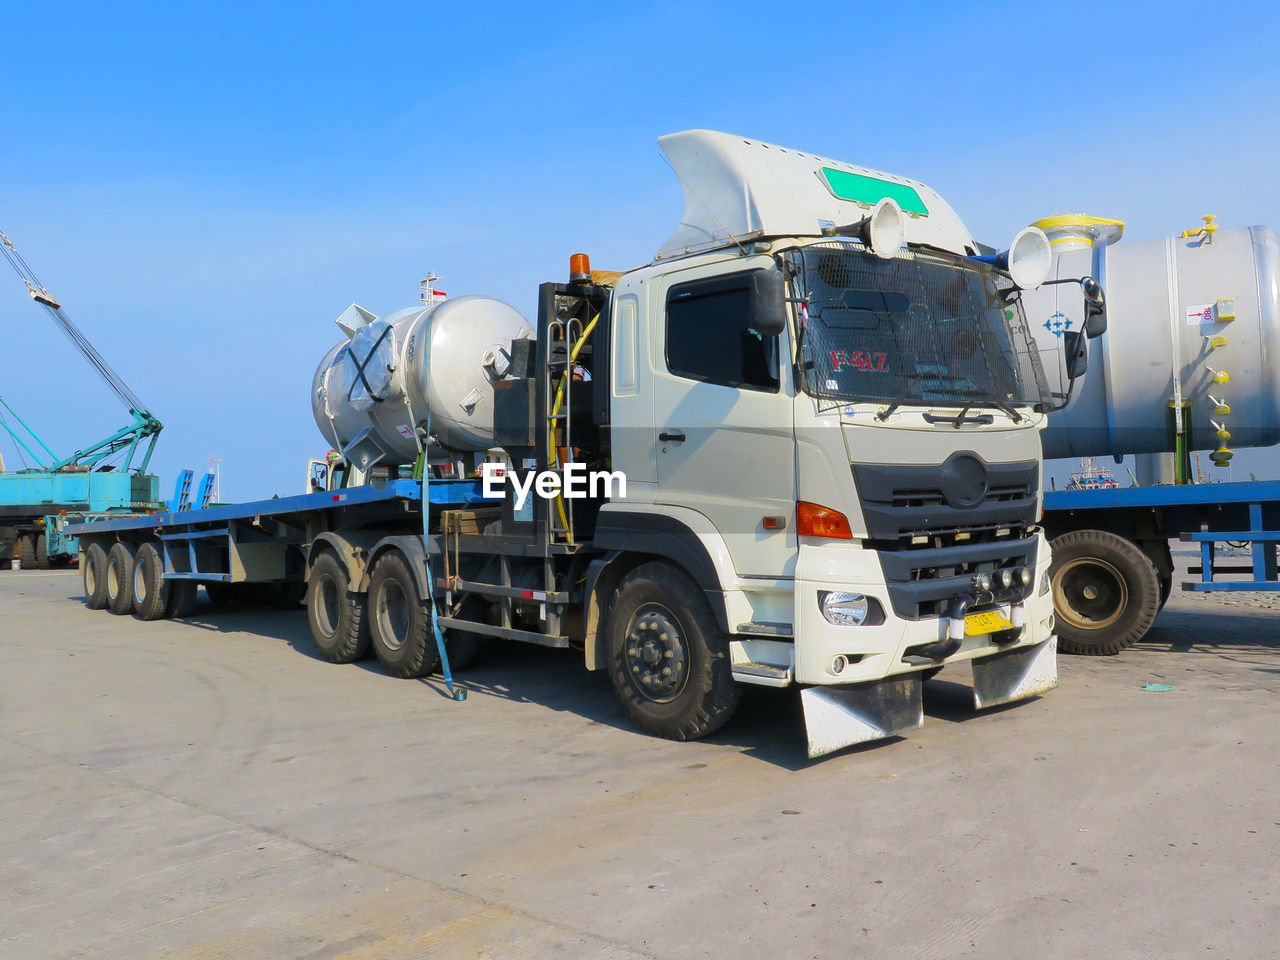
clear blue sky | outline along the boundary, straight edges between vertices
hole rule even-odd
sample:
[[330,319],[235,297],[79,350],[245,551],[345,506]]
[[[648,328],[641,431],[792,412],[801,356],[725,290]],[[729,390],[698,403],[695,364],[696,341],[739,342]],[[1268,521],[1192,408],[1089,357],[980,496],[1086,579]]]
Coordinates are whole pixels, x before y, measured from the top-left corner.
[[[331,321],[353,300],[379,313],[412,303],[426,270],[439,273],[449,294],[492,293],[533,316],[537,282],[564,276],[569,253],[588,250],[596,267],[624,269],[648,260],[681,216],[682,194],[654,141],[659,134],[696,126],[727,130],[917,177],[940,190],[979,238],[998,243],[1031,219],[1069,208],[1127,220],[1131,239],[1176,233],[1213,211],[1223,224],[1280,224],[1280,59],[1275,51],[1280,15],[1264,5],[956,3],[508,4],[224,4],[7,4],[0,45],[7,94],[0,109],[0,224],[102,352],[167,425],[155,460],[167,498],[177,469],[222,456],[227,500],[302,491],[305,459],[327,448],[311,420],[308,385],[316,363],[339,334]],[[126,415],[11,276],[0,274],[0,391],[60,450],[69,451],[124,424]],[[1272,451],[1240,458],[1275,473]]]

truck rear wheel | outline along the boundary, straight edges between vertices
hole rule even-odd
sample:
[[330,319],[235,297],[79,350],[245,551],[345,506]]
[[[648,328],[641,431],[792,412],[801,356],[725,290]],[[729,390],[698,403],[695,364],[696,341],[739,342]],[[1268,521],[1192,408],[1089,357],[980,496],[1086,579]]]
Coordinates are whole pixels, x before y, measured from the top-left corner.
[[162,620],[166,615],[169,597],[169,584],[164,579],[163,559],[155,544],[145,542],[136,552],[134,558],[132,584],[133,595],[132,602],[134,617],[144,621]]
[[39,533],[35,535],[34,548],[34,560],[36,568],[42,570],[48,570],[51,566],[49,557],[47,551],[47,538],[45,533]]
[[33,534],[22,534],[17,539],[17,555],[23,569],[36,569],[36,561],[35,538]]
[[439,656],[427,609],[419,599],[416,581],[403,554],[395,549],[382,555],[375,564],[370,583],[369,596],[372,646],[377,657],[389,675],[407,679],[427,676],[436,668]]
[[93,610],[101,610],[106,608],[108,604],[106,571],[107,557],[106,550],[98,543],[93,543],[85,550],[82,574],[86,606]]
[[742,695],[731,674],[727,636],[721,631],[704,595],[690,578],[678,568],[663,562],[648,562],[637,567],[623,578],[614,593],[608,627],[609,670],[615,690],[633,721],[644,731],[670,739],[687,740],[704,737],[723,726],[731,717]]
[[112,546],[107,556],[106,571],[106,585],[109,610],[116,615],[126,615],[131,613],[133,604],[132,585],[135,551],[134,545],[120,540]]
[[366,596],[351,592],[346,567],[333,552],[324,551],[313,565],[308,579],[307,602],[308,618],[312,636],[321,657],[331,663],[351,663],[368,656],[371,641],[366,609]]
[[1052,541],[1052,559],[1050,570],[1060,649],[1067,653],[1081,655],[1113,655],[1127,648],[1144,636],[1152,625],[1160,607],[1160,584],[1155,566],[1137,545],[1126,539],[1106,531],[1080,530],[1064,534]]

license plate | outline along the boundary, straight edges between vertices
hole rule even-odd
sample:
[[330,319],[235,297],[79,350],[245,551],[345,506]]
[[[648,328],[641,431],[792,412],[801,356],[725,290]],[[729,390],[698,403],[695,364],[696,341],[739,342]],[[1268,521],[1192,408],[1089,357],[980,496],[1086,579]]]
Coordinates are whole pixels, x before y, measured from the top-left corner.
[[1000,611],[995,610],[968,614],[965,618],[965,635],[972,636],[1010,629],[1013,625]]

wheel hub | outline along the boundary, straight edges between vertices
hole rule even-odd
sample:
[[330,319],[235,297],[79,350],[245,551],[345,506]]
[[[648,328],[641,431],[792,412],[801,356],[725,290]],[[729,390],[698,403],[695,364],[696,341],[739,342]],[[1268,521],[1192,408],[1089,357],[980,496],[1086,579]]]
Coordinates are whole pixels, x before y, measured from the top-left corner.
[[1060,602],[1057,606],[1057,614],[1077,629],[1096,630],[1107,628],[1117,622],[1128,604],[1128,587],[1123,575],[1115,566],[1098,558],[1078,558],[1063,565],[1054,578],[1054,592]]
[[625,656],[629,675],[635,687],[645,698],[655,702],[668,702],[676,698],[683,690],[688,677],[688,650],[682,628],[669,610],[658,604],[645,604],[633,615],[626,634]]

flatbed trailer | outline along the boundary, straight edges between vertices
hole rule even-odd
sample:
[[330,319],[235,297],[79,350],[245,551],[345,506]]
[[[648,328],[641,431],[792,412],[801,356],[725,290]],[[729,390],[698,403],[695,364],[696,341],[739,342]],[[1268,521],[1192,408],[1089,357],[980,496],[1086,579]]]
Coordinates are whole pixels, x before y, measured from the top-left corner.
[[[78,537],[88,605],[127,614],[132,576],[154,575],[153,593],[160,582],[166,585],[167,600],[138,613],[145,620],[189,614],[201,584],[217,602],[236,596],[266,600],[282,606],[297,605],[305,591],[309,554],[318,541],[332,545],[339,539],[347,551],[358,551],[373,535],[364,532],[376,528],[378,540],[397,532],[417,541],[421,553],[423,483],[416,479],[393,479],[386,482],[250,502],[126,517],[99,516],[67,527],[67,534]],[[432,517],[443,510],[484,504],[479,480],[466,479],[433,480],[426,485]],[[155,570],[138,572],[137,552],[149,543],[155,552]]]
[[[1172,591],[1174,572],[1170,541],[1199,544],[1200,562],[1188,571],[1200,578],[1182,582],[1182,590],[1195,592],[1280,591],[1280,577],[1277,572],[1277,544],[1280,540],[1280,481],[1241,482],[1080,490],[1045,491],[1043,525],[1053,545],[1053,561],[1050,572],[1062,650],[1082,654],[1112,654],[1145,636]],[[1219,557],[1220,544],[1248,547],[1248,562]]]

